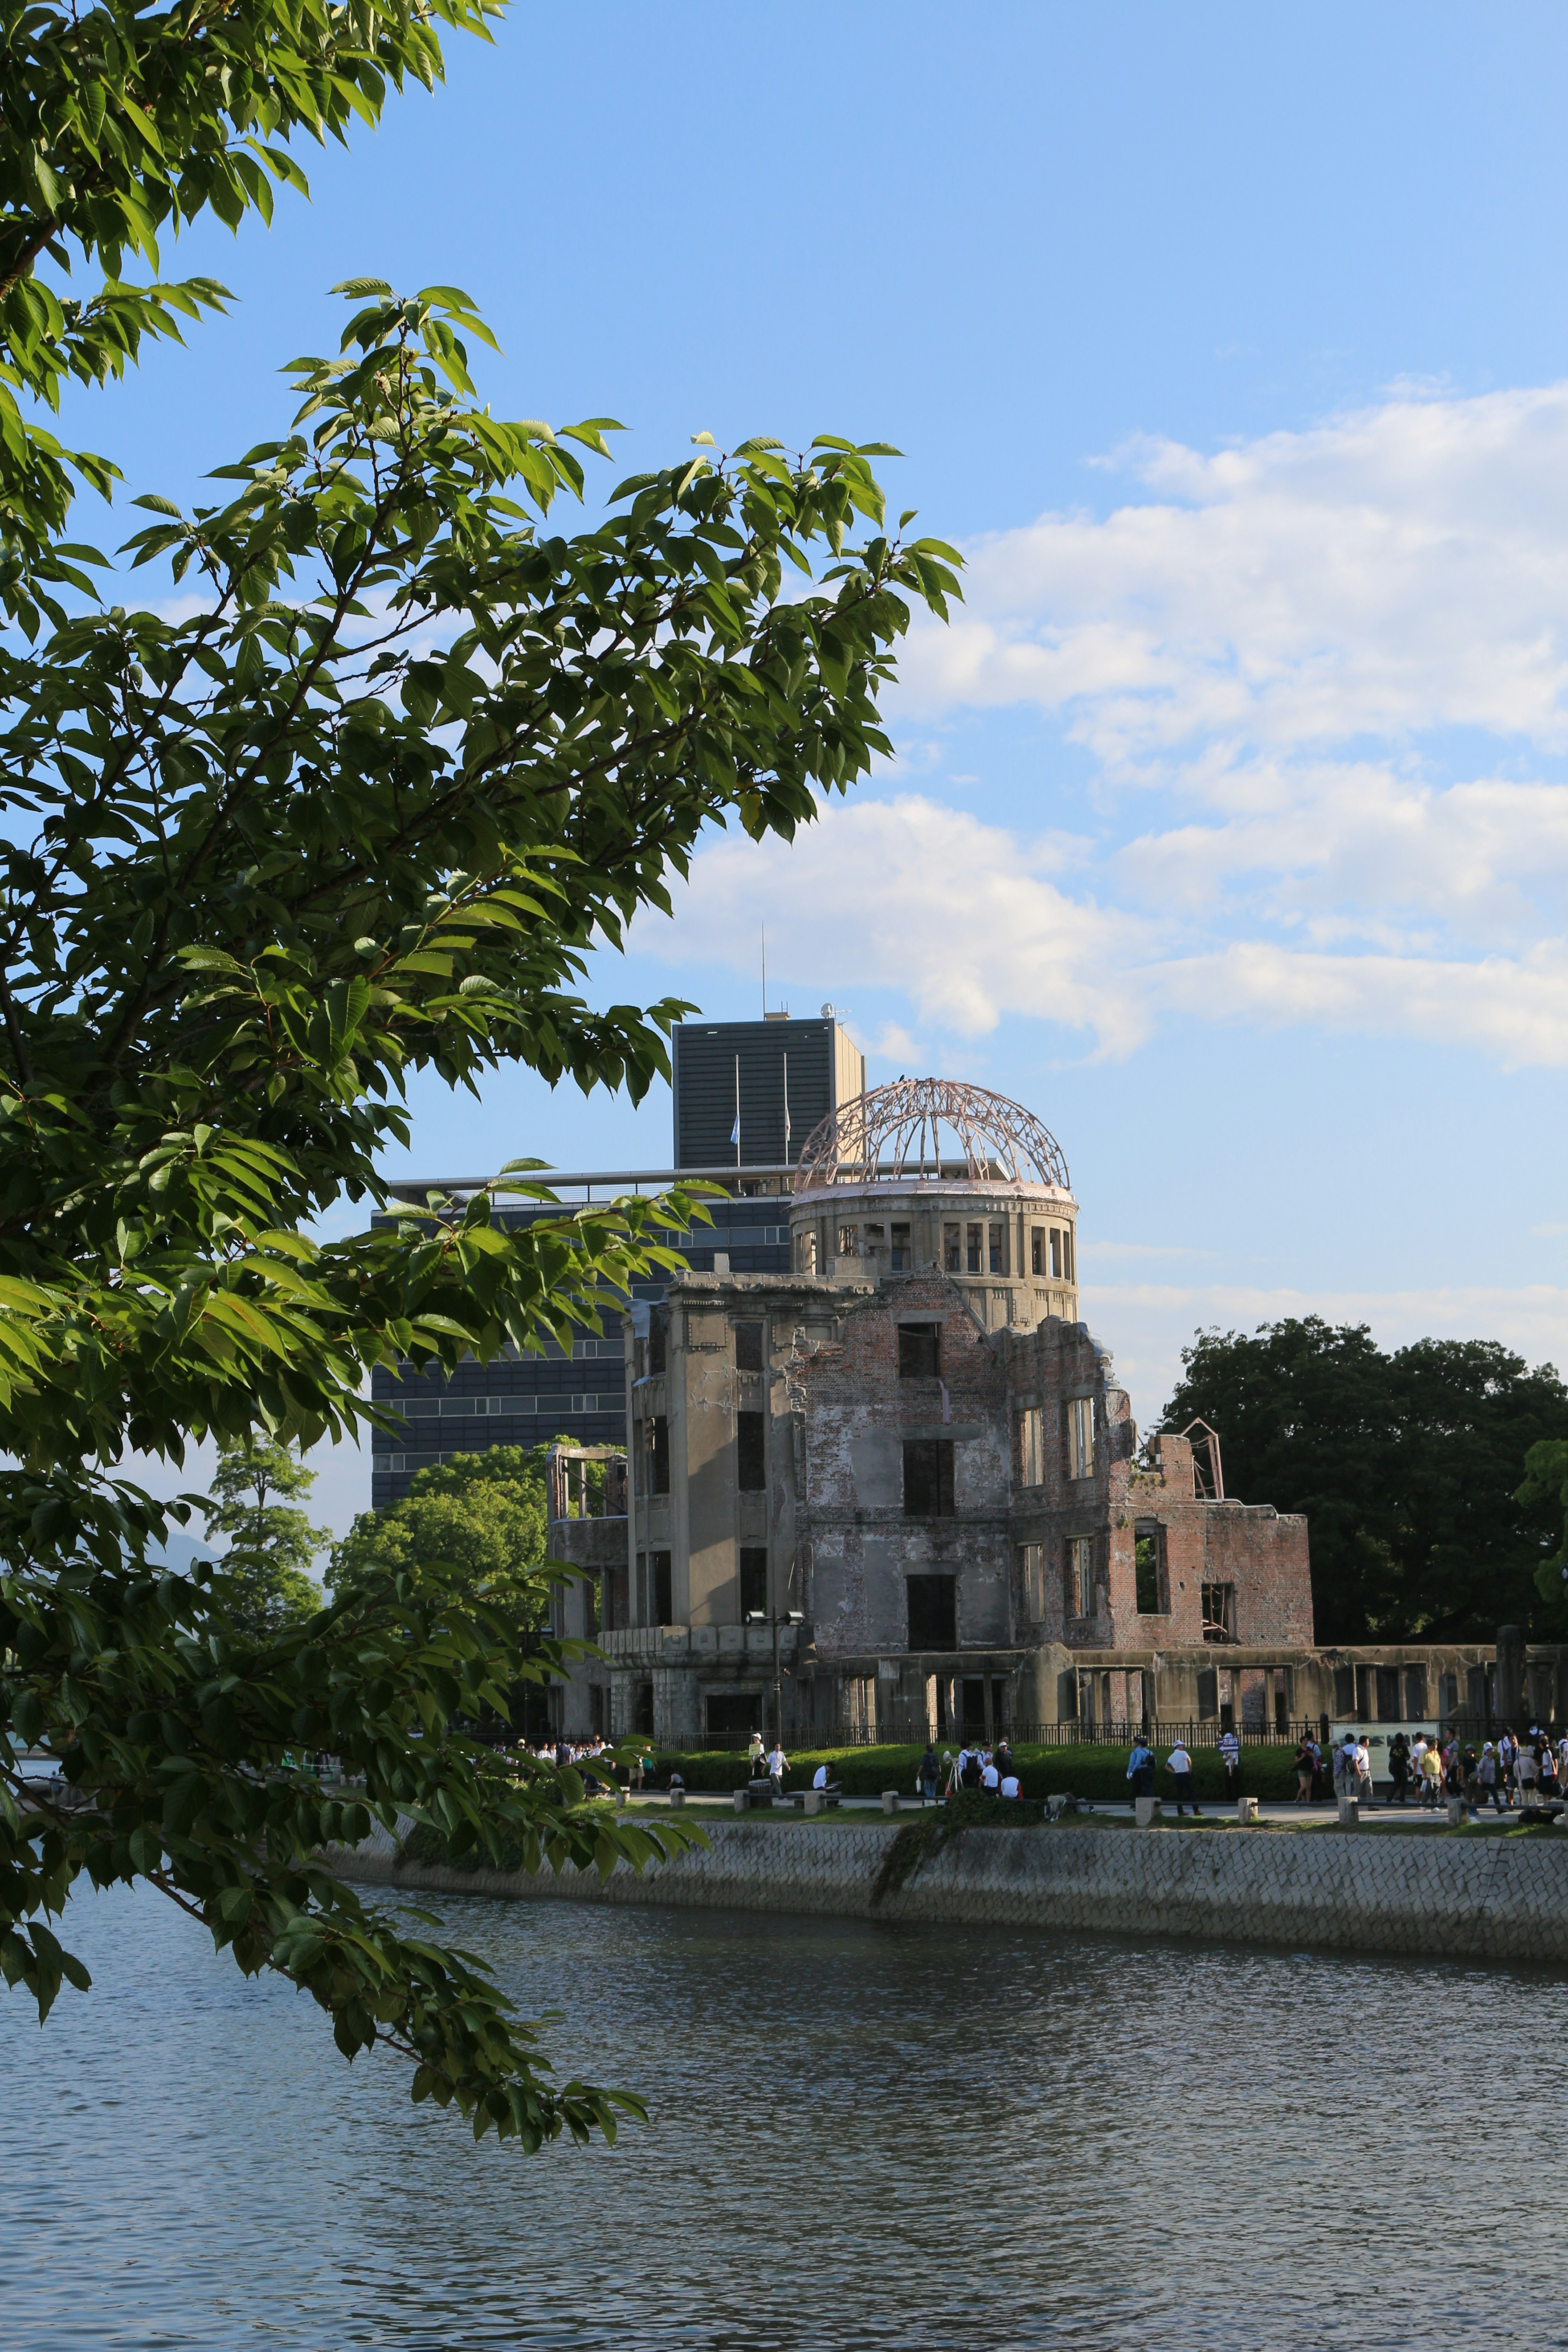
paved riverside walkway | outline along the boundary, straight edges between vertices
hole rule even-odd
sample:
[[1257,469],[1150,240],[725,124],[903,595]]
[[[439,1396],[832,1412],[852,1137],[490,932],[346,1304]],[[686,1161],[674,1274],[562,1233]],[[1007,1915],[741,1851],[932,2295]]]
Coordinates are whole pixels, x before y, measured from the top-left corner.
[[[788,1801],[737,1817],[731,1792],[690,1791],[680,1812],[701,1819],[751,1819],[760,1822],[802,1819],[802,1809]],[[1422,1810],[1413,1802],[1402,1806],[1381,1803],[1370,1807],[1363,1802],[1360,1819],[1363,1831],[1403,1822],[1437,1831],[1448,1828],[1446,1808]],[[1258,1819],[1270,1824],[1319,1827],[1338,1822],[1338,1804],[1332,1800],[1302,1806],[1288,1801],[1259,1801]],[[832,1819],[834,1813],[860,1820],[884,1818],[880,1796],[845,1796],[821,1818]],[[1085,1801],[1089,1818],[1109,1823],[1132,1819],[1131,1801],[1098,1799]],[[668,1792],[652,1790],[629,1794],[629,1808],[664,1812],[669,1811]],[[1474,1826],[1518,1827],[1520,1816],[1517,1809],[1496,1815],[1489,1807],[1471,1816]],[[1205,1821],[1235,1822],[1236,1806],[1220,1798],[1204,1804],[1199,1817]],[[900,1792],[899,1809],[900,1821],[940,1810],[940,1805],[923,1807],[915,1796]],[[1163,1799],[1163,1826],[1179,1825],[1173,1800]]]

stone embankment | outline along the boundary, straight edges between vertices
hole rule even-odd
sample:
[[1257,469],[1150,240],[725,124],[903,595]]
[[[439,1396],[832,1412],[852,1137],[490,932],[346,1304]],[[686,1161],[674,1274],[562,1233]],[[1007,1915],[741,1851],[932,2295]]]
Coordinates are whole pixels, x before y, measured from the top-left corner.
[[875,1892],[896,1826],[737,1824],[708,1827],[709,1843],[637,1874],[623,1863],[607,1880],[572,1869],[536,1876],[405,1863],[386,1832],[330,1859],[346,1879],[404,1888],[503,1896],[862,1917],[948,1925],[1021,1926],[1521,1961],[1568,1962],[1568,1835],[1485,1836],[1247,1830],[1199,1832],[1070,1825],[1036,1829],[968,1828],[878,1902]]

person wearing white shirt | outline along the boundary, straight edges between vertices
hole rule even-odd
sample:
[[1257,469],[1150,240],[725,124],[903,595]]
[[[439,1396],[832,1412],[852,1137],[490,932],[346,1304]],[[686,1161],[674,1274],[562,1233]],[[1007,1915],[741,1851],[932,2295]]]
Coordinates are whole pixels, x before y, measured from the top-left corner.
[[1000,1784],[1000,1776],[994,1761],[987,1756],[981,1775],[981,1784],[983,1789],[994,1795],[998,1790]]
[[775,1743],[766,1760],[774,1795],[782,1794],[783,1781],[787,1767],[787,1759],[779,1743]]
[[816,1767],[812,1784],[815,1790],[824,1790],[829,1786],[829,1766],[825,1762]]
[[1186,1803],[1190,1802],[1195,1818],[1202,1813],[1193,1791],[1193,1764],[1190,1753],[1179,1740],[1168,1755],[1166,1769],[1172,1774],[1177,1801],[1178,1817],[1184,1814]]
[[1005,1799],[1017,1799],[1021,1797],[1021,1788],[1017,1774],[1010,1772],[1000,1780],[1000,1795]]

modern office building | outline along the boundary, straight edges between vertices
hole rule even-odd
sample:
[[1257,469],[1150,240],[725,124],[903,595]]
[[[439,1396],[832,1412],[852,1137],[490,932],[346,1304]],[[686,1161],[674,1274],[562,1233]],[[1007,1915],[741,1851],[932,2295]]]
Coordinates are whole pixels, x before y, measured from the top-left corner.
[[[829,1005],[807,1022],[775,1013],[756,1022],[681,1024],[673,1034],[674,1125],[672,1164],[665,1169],[565,1171],[546,1177],[567,1208],[626,1192],[663,1191],[680,1178],[721,1185],[727,1197],[711,1203],[711,1226],[668,1235],[694,1271],[762,1275],[788,1273],[791,1263],[788,1200],[799,1151],[813,1129],[864,1089],[865,1059]],[[619,1328],[576,1341],[569,1354],[551,1342],[538,1355],[509,1353],[486,1366],[468,1360],[447,1381],[437,1373],[374,1370],[372,1395],[399,1409],[404,1427],[373,1436],[371,1504],[380,1509],[402,1498],[415,1473],[451,1456],[505,1444],[530,1446],[563,1438],[580,1445],[624,1444],[628,1412],[625,1353]],[[437,1176],[391,1187],[399,1200],[421,1205],[432,1192],[460,1202],[482,1188],[485,1178]],[[561,1213],[532,1203],[499,1207],[500,1221],[515,1226]],[[663,1281],[634,1286],[635,1300],[650,1305],[664,1297]]]

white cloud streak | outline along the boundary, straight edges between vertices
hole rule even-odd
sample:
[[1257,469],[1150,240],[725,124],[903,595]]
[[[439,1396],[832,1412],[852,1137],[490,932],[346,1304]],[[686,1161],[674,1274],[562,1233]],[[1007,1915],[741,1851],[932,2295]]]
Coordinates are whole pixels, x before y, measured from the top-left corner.
[[696,861],[678,952],[745,966],[762,913],[790,961],[903,993],[922,1025],[973,1040],[1012,1013],[1058,1024],[1103,1055],[1127,1054],[1167,1015],[1421,1038],[1472,1048],[1512,1066],[1568,1065],[1568,383],[1463,400],[1401,394],[1363,413],[1210,455],[1148,438],[1111,457],[1135,495],[1103,517],[1052,513],[972,550],[964,607],[950,630],[917,624],[901,664],[899,719],[954,721],[1004,705],[1035,706],[1044,732],[1087,746],[1096,767],[1088,794],[1012,807],[1001,823],[944,806],[922,742],[920,793],[828,809],[788,853],[728,840]]

